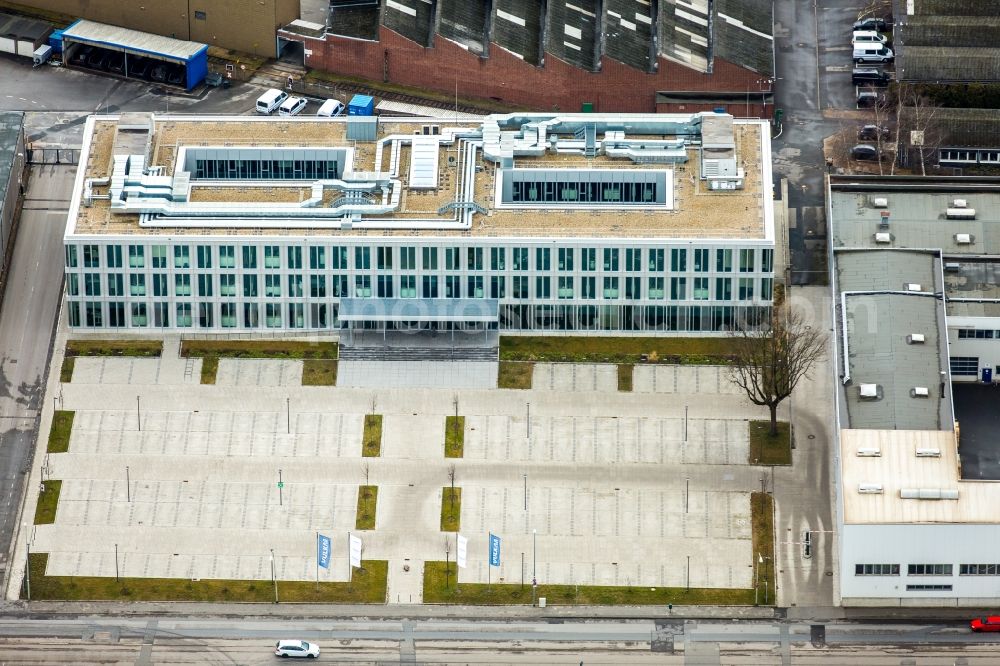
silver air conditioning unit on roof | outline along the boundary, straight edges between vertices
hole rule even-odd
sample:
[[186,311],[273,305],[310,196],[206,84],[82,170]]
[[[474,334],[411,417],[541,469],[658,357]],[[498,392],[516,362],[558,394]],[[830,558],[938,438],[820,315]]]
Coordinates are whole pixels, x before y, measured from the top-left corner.
[[967,199],[954,199],[952,203],[952,207],[957,208],[967,208]]
[[881,453],[880,449],[872,447],[865,447],[857,449],[857,457],[880,457]]
[[874,197],[872,201],[872,205],[876,208],[886,208],[888,205],[888,199],[884,197]]
[[861,483],[858,488],[858,492],[862,494],[883,494],[883,488],[881,484],[869,483]]
[[925,398],[929,397],[929,391],[927,387],[916,386],[916,387],[911,388],[910,393],[911,397],[918,398]]
[[976,215],[975,209],[971,208],[946,208],[946,217],[949,219],[975,219]]
[[912,333],[906,337],[907,344],[922,344],[925,342],[925,338],[924,334],[918,333]]
[[916,457],[928,457],[937,458],[941,457],[941,450],[938,448],[916,448]]
[[873,400],[878,398],[879,394],[879,388],[878,384],[868,383],[862,383],[859,387],[859,395],[862,400]]
[[973,244],[974,238],[971,234],[963,233],[959,233],[954,235],[954,239],[957,244],[963,245],[968,244]]
[[904,290],[910,292],[922,292],[922,286],[918,283],[905,283],[903,287]]
[[873,239],[875,243],[882,244],[887,244],[892,242],[892,237],[890,233],[884,232],[878,232],[873,235]]

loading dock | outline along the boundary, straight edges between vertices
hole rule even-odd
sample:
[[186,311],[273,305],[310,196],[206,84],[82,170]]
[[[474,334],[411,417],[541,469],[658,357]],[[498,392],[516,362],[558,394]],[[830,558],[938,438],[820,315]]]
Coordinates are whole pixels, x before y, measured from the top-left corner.
[[69,66],[112,73],[129,78],[137,78],[180,87],[189,90],[200,84],[207,74],[207,45],[195,42],[185,41],[86,20],[78,20],[62,33],[64,61]]

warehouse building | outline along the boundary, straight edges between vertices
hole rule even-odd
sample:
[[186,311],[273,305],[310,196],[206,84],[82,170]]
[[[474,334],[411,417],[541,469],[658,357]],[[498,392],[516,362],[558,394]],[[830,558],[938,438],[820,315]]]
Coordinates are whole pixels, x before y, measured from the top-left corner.
[[1000,369],[1000,183],[997,179],[833,176],[828,193],[836,330],[838,445],[836,449],[838,534],[840,549],[840,591],[843,605],[934,605],[980,606],[1000,603],[1000,519],[995,508],[1000,500],[1000,466],[995,434],[1000,418],[995,406],[994,369]]
[[601,112],[694,112],[722,107],[736,116],[769,117],[773,111],[773,9],[771,0],[715,0],[711,2],[688,2],[681,0],[548,0],[331,0],[328,26],[301,21],[292,22],[277,33],[283,48],[299,44],[307,66],[343,74],[550,111],[570,112],[591,109]]
[[158,117],[140,114],[89,118],[65,238],[69,324],[76,329],[193,330],[215,333],[258,331],[267,333],[428,330],[492,331],[597,334],[720,335],[737,320],[765,317],[771,307],[775,258],[769,136],[766,123],[708,113],[675,115],[519,114],[470,121],[357,118],[317,119]]

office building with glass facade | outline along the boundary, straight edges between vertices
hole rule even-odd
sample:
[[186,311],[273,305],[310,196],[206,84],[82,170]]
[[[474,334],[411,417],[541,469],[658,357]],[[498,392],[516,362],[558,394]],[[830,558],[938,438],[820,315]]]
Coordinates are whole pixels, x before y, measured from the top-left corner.
[[141,114],[90,117],[65,234],[66,295],[69,326],[83,330],[226,332],[331,332],[341,329],[463,329],[586,334],[722,334],[736,319],[765,316],[771,305],[775,269],[769,135],[766,123],[712,113],[687,115],[517,114],[470,121],[356,118],[164,117]]

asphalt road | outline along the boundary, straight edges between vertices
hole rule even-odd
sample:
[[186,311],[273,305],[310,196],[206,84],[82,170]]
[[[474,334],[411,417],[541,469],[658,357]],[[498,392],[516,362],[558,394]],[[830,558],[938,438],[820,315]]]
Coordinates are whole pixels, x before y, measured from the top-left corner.
[[0,559],[0,580],[5,579],[11,543],[20,511],[24,485],[32,458],[52,336],[61,294],[63,253],[62,240],[74,169],[68,166],[48,166],[33,168],[27,192],[0,317]]
[[959,654],[966,664],[994,664],[999,636],[970,633],[964,623],[882,625],[841,623],[820,626],[778,622],[758,622],[658,620],[616,621],[490,621],[410,619],[379,621],[360,619],[346,621],[250,618],[239,620],[207,618],[136,617],[126,618],[84,617],[7,617],[0,620],[0,661],[7,663],[53,663],[68,657],[76,664],[103,663],[168,664],[180,663],[243,664],[273,663],[272,644],[281,637],[315,641],[324,649],[319,661],[361,663],[525,663],[787,664],[792,663],[901,664],[899,654],[927,656],[920,663],[955,663]]

